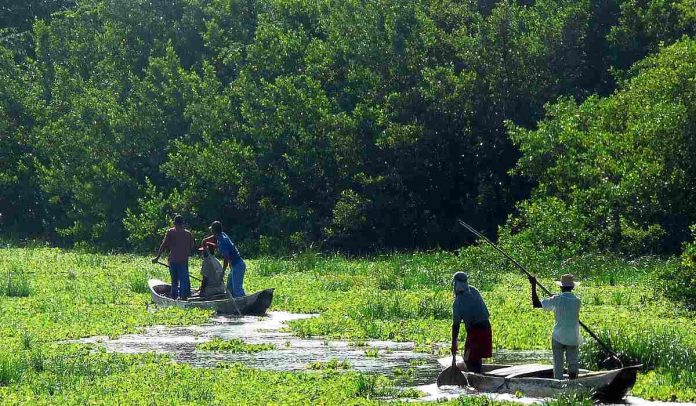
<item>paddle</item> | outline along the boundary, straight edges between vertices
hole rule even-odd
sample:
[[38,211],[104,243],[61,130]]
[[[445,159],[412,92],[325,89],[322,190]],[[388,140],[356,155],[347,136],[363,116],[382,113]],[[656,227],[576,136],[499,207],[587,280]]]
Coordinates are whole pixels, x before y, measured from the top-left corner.
[[437,386],[453,386],[468,387],[469,385],[468,380],[461,370],[457,367],[456,362],[456,357],[453,353],[452,358],[452,365],[444,370],[440,373],[437,379]]
[[[163,262],[159,261],[156,262],[156,263],[166,267],[169,268],[169,265]],[[198,278],[194,276],[190,275],[189,276],[189,277],[199,282],[202,282],[201,279]]]
[[[542,291],[548,295],[551,295],[551,292],[538,282],[535,277],[517,261],[495,244],[488,239],[488,238],[466,223],[462,220],[458,220],[459,224],[466,228],[475,235],[480,238],[481,238],[495,249],[511,262],[528,277],[533,278],[536,280],[536,284]],[[623,367],[623,363],[616,352],[615,352],[606,344],[593,332],[583,323],[579,320],[579,325],[594,339],[598,342],[603,349],[615,360],[618,361],[620,366]],[[601,363],[608,365],[609,358]]]

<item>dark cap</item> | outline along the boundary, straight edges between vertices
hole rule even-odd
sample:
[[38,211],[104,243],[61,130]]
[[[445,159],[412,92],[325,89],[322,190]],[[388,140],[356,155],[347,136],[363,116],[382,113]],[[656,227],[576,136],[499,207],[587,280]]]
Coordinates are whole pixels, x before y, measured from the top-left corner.
[[215,221],[211,224],[210,229],[214,234],[219,234],[223,232],[223,230],[222,225],[220,221]]

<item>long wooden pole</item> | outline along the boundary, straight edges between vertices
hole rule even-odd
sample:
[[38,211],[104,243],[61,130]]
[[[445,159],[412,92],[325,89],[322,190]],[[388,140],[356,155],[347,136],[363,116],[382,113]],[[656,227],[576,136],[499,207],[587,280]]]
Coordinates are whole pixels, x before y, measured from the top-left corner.
[[[536,283],[546,295],[551,295],[551,292],[542,285],[528,270],[512,257],[491,241],[485,236],[469,225],[462,220],[458,220],[459,224],[467,229],[475,235],[483,240],[495,249],[511,262],[528,277],[534,277]],[[617,354],[581,321],[579,321],[580,326],[594,339],[614,358],[621,362]]]
[[[202,282],[201,279],[198,278],[194,276],[190,275],[190,273],[189,272],[189,277],[199,282]],[[156,263],[166,267],[169,268],[169,265],[163,262],[159,261],[156,262]]]

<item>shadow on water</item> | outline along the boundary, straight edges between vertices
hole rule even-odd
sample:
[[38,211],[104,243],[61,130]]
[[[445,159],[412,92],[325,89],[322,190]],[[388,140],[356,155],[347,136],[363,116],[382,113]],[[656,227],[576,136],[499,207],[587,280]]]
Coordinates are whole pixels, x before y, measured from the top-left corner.
[[[237,362],[252,368],[282,371],[305,371],[313,363],[334,360],[348,362],[354,371],[383,374],[395,378],[400,385],[418,388],[427,395],[419,400],[429,401],[455,398],[472,392],[462,388],[438,388],[434,383],[441,369],[434,354],[416,352],[414,342],[367,341],[364,346],[355,346],[346,341],[315,339],[302,339],[282,330],[290,321],[317,316],[310,314],[296,314],[284,312],[272,312],[266,317],[251,316],[236,318],[220,316],[213,318],[209,324],[189,326],[155,326],[146,328],[143,333],[126,335],[113,339],[103,336],[92,337],[68,342],[101,344],[108,352],[131,353],[153,352],[169,354],[174,360],[200,367],[212,367],[222,363]],[[253,353],[241,353],[197,350],[195,346],[216,338],[227,340],[238,339],[250,344],[272,344],[276,349]],[[551,351],[519,351],[497,350],[491,362],[500,364],[549,363],[551,359]],[[494,399],[515,401],[521,403],[539,403],[542,399],[528,398],[518,398],[513,395],[485,394]],[[629,397],[628,404],[660,404]]]

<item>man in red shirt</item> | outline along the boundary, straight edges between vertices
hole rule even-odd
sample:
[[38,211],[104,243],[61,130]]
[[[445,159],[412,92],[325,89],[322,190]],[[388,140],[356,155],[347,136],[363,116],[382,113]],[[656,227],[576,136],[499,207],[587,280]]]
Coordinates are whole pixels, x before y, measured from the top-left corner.
[[155,257],[151,262],[156,263],[165,249],[169,250],[169,254],[168,261],[171,279],[171,298],[185,300],[191,295],[190,281],[188,267],[188,263],[190,252],[195,246],[192,234],[184,228],[184,220],[181,215],[177,215],[174,220],[174,227],[169,229],[166,233],[162,243],[159,248]]

